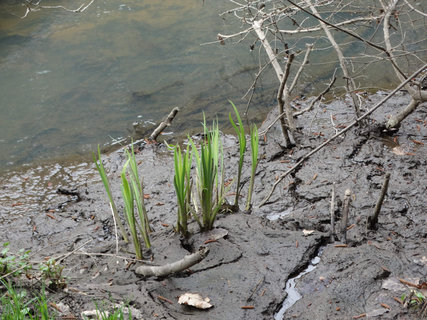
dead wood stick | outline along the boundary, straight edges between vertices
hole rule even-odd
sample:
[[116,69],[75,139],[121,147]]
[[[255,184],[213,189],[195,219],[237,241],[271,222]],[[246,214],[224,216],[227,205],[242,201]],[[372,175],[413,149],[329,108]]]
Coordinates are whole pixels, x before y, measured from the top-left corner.
[[206,257],[209,251],[209,247],[202,247],[200,250],[192,254],[186,256],[182,259],[165,265],[159,266],[146,266],[146,265],[138,267],[135,271],[136,274],[141,275],[146,277],[153,276],[162,277],[185,270],[198,263]]
[[332,244],[335,240],[335,182],[333,182],[332,189],[331,202],[330,209],[331,221],[330,237],[330,241]]
[[389,129],[395,128],[408,116],[415,110],[422,101],[413,99],[411,99],[411,102],[402,110],[397,114],[391,116],[389,120],[388,120],[386,124],[386,128]]
[[291,54],[288,59],[285,67],[285,71],[281,80],[279,88],[277,95],[279,115],[285,113],[287,117],[288,122],[287,124],[283,116],[280,120],[282,132],[285,140],[286,145],[288,148],[291,144],[288,132],[288,129],[291,129],[291,119],[293,122],[293,117],[288,107],[289,103],[284,107],[286,103],[283,98],[285,92],[285,99],[289,98],[288,97],[288,93],[285,89],[290,70],[290,67],[294,58],[294,54]]
[[351,191],[352,190],[348,189],[345,192],[345,197],[344,197],[342,214],[341,221],[341,241],[342,243],[346,243],[347,241],[346,237],[348,221],[350,202],[351,204]]
[[168,126],[170,126],[177,113],[179,110],[180,109],[176,107],[174,108],[173,108],[169,115],[166,118],[166,119],[161,122],[158,127],[154,130],[152,134],[150,135],[149,140],[156,140],[157,136]]
[[376,226],[378,222],[378,218],[382,205],[385,196],[387,192],[388,187],[390,178],[390,173],[387,173],[383,184],[381,190],[380,196],[377,202],[373,213],[372,216],[368,216],[367,221],[367,229],[371,230],[375,230],[377,226]]
[[345,128],[333,136],[313,150],[304,156],[290,169],[281,175],[277,181],[273,185],[269,193],[260,203],[259,207],[265,205],[270,198],[278,184],[288,175],[295,170],[305,161],[310,158],[310,157],[339,136],[343,134],[349,130],[358,123],[374,112],[409,82],[425,69],[427,68],[427,64],[416,71],[403,82],[373,107],[368,111]]

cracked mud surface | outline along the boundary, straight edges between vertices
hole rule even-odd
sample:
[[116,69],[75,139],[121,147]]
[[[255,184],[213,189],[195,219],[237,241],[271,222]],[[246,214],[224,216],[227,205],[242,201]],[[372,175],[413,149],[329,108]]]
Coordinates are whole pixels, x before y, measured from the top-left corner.
[[[425,282],[427,277],[426,147],[427,137],[426,108],[422,106],[404,121],[400,130],[387,136],[376,126],[409,100],[402,92],[372,116],[369,125],[355,128],[331,143],[308,160],[296,171],[281,182],[268,203],[260,209],[256,206],[268,193],[276,178],[295,164],[298,159],[335,133],[330,116],[338,126],[351,123],[353,111],[337,100],[297,119],[305,134],[297,137],[300,146],[291,151],[283,148],[279,126],[275,126],[261,141],[260,151],[262,158],[257,171],[254,194],[255,209],[250,215],[243,213],[220,215],[215,225],[218,231],[228,231],[226,236],[208,244],[210,252],[206,259],[185,272],[162,279],[137,277],[133,271],[138,264],[128,264],[131,260],[114,257],[115,249],[114,229],[105,193],[92,164],[80,164],[48,166],[44,178],[37,178],[42,169],[37,168],[7,175],[1,178],[3,196],[0,200],[0,242],[10,241],[13,249],[31,249],[35,260],[77,250],[64,260],[65,273],[69,278],[68,291],[49,294],[49,298],[56,303],[62,302],[70,307],[70,313],[78,318],[81,311],[94,309],[94,301],[106,300],[127,302],[141,312],[143,319],[272,319],[286,297],[285,288],[287,279],[296,275],[305,268],[320,246],[324,247],[320,262],[315,269],[298,280],[296,287],[303,298],[286,311],[284,319],[348,319],[361,314],[374,319],[417,319],[416,314],[403,308],[394,298],[409,290],[398,279]],[[175,221],[176,203],[173,185],[173,164],[170,154],[161,147],[146,145],[136,157],[141,162],[140,173],[144,177],[147,209],[154,229],[152,236],[154,264],[162,264],[178,260],[210,239],[210,234],[198,232],[195,225],[190,225],[193,235],[185,245],[172,228]],[[331,190],[333,181],[336,185],[337,231],[344,191],[350,187],[352,194],[349,222],[352,226],[347,233],[348,247],[336,247],[340,242],[329,243]],[[366,231],[366,220],[376,204],[386,171],[392,173],[389,188],[379,218],[378,231]],[[120,199],[119,176],[124,159],[123,152],[117,151],[104,158],[115,198]],[[202,311],[179,305],[176,297],[185,292],[199,293],[210,298],[214,308]],[[236,137],[226,136],[224,142],[227,177],[232,177],[237,169]],[[246,197],[247,183],[250,172],[248,152],[244,172],[243,204]],[[130,258],[132,247],[120,243],[120,256]],[[371,97],[372,105],[383,96],[377,94]],[[303,236],[303,229],[315,231],[310,236]],[[273,110],[264,124],[275,118]],[[78,192],[82,199],[77,203],[74,192]],[[120,212],[122,203],[116,199]],[[254,309],[241,309],[251,305]]]

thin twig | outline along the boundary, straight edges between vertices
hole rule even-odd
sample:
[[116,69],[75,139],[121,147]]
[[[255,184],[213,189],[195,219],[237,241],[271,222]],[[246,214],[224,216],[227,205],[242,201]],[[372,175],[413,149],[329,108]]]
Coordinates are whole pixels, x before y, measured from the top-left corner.
[[321,100],[325,94],[329,92],[336,80],[336,73],[337,69],[335,69],[333,74],[331,82],[329,84],[326,89],[322,92],[310,103],[309,107],[306,108],[300,111],[294,113],[295,118],[296,117],[302,114],[311,110],[316,102]]
[[331,223],[330,236],[330,241],[332,244],[335,240],[335,182],[333,182],[332,187],[331,201],[330,208]]
[[200,250],[192,254],[186,256],[180,260],[175,262],[160,266],[145,266],[145,265],[138,267],[135,271],[136,274],[147,277],[154,276],[158,277],[162,277],[185,270],[196,264],[202,260],[208,255],[209,251],[209,247],[202,247]]
[[304,56],[303,60],[294,78],[292,83],[289,88],[289,92],[292,93],[292,92],[296,86],[296,85],[303,70],[306,64],[308,63],[308,59],[310,54],[313,49],[313,44],[306,44],[307,49]]
[[368,216],[367,221],[367,229],[371,230],[375,230],[378,221],[378,217],[386,194],[387,193],[390,177],[390,173],[386,173],[385,179],[382,186],[380,196],[377,202],[373,213],[372,216]]

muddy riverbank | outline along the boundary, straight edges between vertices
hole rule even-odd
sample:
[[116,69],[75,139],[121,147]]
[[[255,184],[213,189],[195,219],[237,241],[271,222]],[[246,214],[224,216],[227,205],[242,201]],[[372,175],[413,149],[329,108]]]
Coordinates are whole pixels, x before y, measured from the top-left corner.
[[[61,316],[73,316],[78,320],[82,311],[94,309],[94,301],[128,302],[138,319],[273,319],[286,297],[286,284],[288,279],[298,276],[322,249],[317,267],[294,282],[301,298],[284,312],[283,319],[350,319],[356,316],[377,319],[418,319],[415,311],[406,309],[395,299],[415,288],[400,283],[399,278],[419,285],[427,280],[427,214],[425,197],[427,186],[426,159],[427,127],[425,106],[421,106],[405,120],[399,130],[391,135],[384,134],[378,126],[410,100],[402,91],[374,114],[367,125],[354,128],[311,157],[302,167],[283,181],[265,206],[257,207],[278,177],[292,166],[304,155],[353,120],[353,111],[342,101],[334,101],[300,117],[298,123],[304,133],[298,136],[298,146],[291,150],[284,149],[279,126],[274,127],[260,139],[261,158],[255,181],[253,213],[221,214],[215,224],[215,231],[226,235],[211,243],[212,234],[199,232],[194,223],[190,227],[194,235],[185,244],[173,230],[177,208],[173,184],[173,159],[164,146],[145,144],[136,156],[145,183],[146,203],[152,227],[153,263],[162,264],[178,260],[203,244],[211,248],[207,258],[187,271],[162,279],[137,277],[134,272],[138,264],[132,264],[132,248],[121,243],[119,254],[115,256],[114,228],[104,189],[92,164],[59,165],[51,167],[45,177],[37,179],[37,168],[3,177],[1,187],[0,242],[10,241],[12,249],[26,248],[32,251],[34,260],[71,253],[63,261],[64,273],[68,278],[68,288],[63,291],[49,293],[48,298],[63,309]],[[329,239],[331,189],[335,181],[337,198],[336,212],[339,217],[345,189],[352,189],[347,248],[339,245],[338,237],[331,243]],[[125,159],[123,150],[103,156],[115,198],[120,199],[119,174]],[[378,231],[366,231],[366,219],[373,211],[386,173],[391,173],[390,186],[379,218]],[[227,178],[234,176],[237,169],[238,150],[235,136],[224,136],[225,160]],[[186,292],[198,293],[209,298],[214,308],[203,311],[177,304],[178,296]],[[243,204],[251,170],[248,155],[244,171]],[[367,98],[367,106],[372,105],[384,96],[381,92]],[[262,130],[276,117],[274,109],[263,124]],[[37,196],[43,201],[34,204]],[[123,209],[119,199],[119,212]]]

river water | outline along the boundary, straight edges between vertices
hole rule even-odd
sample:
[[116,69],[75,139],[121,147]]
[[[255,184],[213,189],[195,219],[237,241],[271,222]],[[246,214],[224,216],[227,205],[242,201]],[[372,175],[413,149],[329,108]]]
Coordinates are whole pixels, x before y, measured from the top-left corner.
[[[19,168],[46,161],[87,160],[97,144],[106,145],[132,133],[132,123],[139,121],[143,129],[150,130],[177,105],[181,110],[169,131],[180,134],[199,130],[203,111],[209,120],[217,117],[225,126],[231,109],[228,99],[233,100],[242,112],[247,104],[241,99],[254,80],[260,63],[258,46],[251,52],[249,48],[254,39],[249,36],[241,43],[200,45],[207,42],[215,41],[218,33],[235,33],[242,27],[233,17],[223,18],[218,15],[234,6],[229,0],[204,1],[200,0],[172,0],[154,1],[150,0],[104,1],[96,0],[82,13],[69,12],[61,8],[44,8],[32,11],[24,18],[26,9],[20,0],[0,1],[0,171]],[[300,81],[299,92],[309,96],[324,89],[336,64],[336,56],[322,36],[307,39],[321,49],[310,60],[309,75]],[[273,73],[269,71],[259,79],[249,112],[249,121],[261,121],[274,104],[278,84]],[[391,68],[387,65],[380,70],[369,67],[372,81],[377,87],[386,88],[394,84]],[[62,5],[70,9],[76,9],[89,0],[57,1],[44,0],[40,3],[45,6]],[[352,55],[358,47],[352,44],[344,47],[347,54]],[[357,77],[366,86],[366,74]],[[304,48],[306,42],[301,40],[299,47]]]
[[[156,1],[103,1],[95,0],[88,9],[81,13],[68,12],[63,9],[43,9],[31,12],[24,18],[25,8],[17,1],[1,1],[0,9],[0,170],[48,159],[86,157],[98,144],[106,144],[129,134],[133,122],[139,121],[148,128],[163,118],[175,106],[181,107],[174,130],[185,131],[200,125],[203,110],[212,118],[216,114],[224,120],[231,108],[226,99],[231,99],[239,105],[240,99],[253,80],[257,64],[257,56],[248,54],[248,46],[232,45],[200,45],[206,42],[215,41],[217,33],[231,31],[233,21],[224,21],[217,15],[231,6],[228,1],[172,0]],[[83,1],[42,1],[43,5],[60,4],[71,9],[77,9]]]

